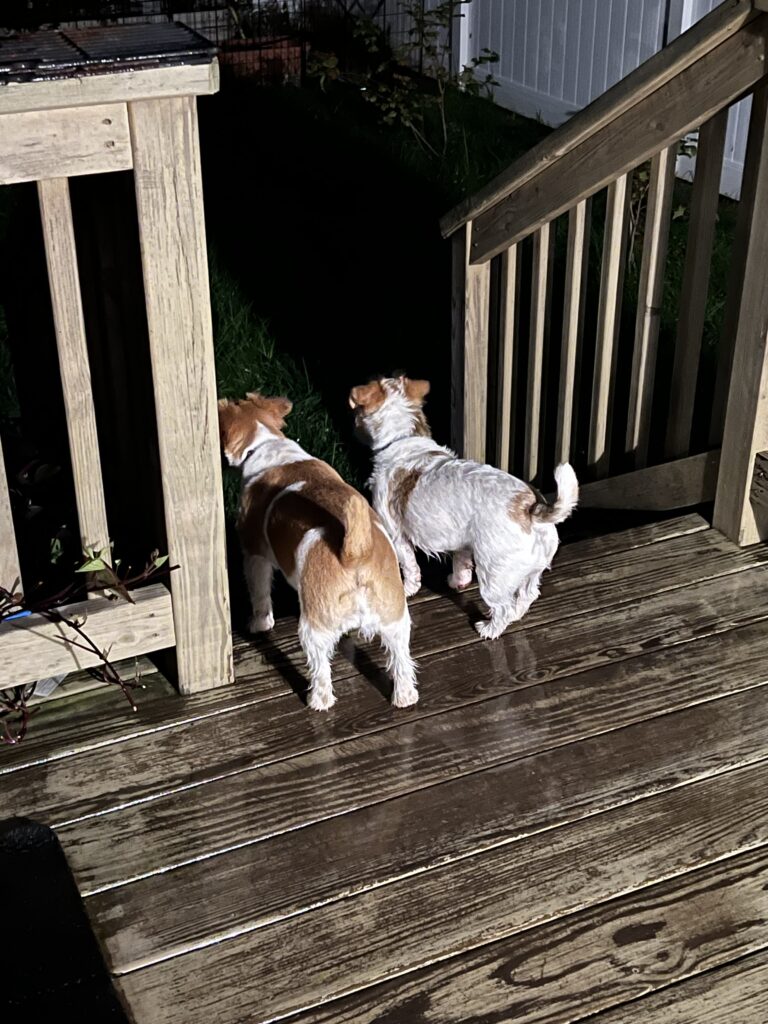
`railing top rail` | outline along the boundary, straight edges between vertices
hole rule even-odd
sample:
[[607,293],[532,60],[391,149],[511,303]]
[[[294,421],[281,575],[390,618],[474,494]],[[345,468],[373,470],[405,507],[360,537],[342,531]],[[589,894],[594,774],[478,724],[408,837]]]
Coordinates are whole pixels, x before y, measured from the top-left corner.
[[726,0],[707,16],[616,84],[514,163],[475,195],[469,197],[445,215],[441,221],[441,232],[447,237],[503,200],[629,109],[685,70],[739,30],[768,6],[768,0]]

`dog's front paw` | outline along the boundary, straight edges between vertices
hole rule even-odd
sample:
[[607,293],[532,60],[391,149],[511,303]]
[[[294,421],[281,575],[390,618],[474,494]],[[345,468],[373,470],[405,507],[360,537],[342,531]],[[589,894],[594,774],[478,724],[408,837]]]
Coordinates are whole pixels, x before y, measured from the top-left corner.
[[482,639],[491,640],[497,639],[504,631],[506,625],[500,625],[494,624],[492,620],[482,620],[475,623],[475,628]]
[[319,689],[313,686],[308,692],[307,701],[308,707],[316,711],[327,711],[331,709],[336,701],[336,697],[332,689],[328,688],[324,689]]
[[419,696],[416,685],[411,683],[400,684],[395,686],[392,697],[392,703],[394,707],[401,708],[406,708],[415,705],[418,701]]
[[274,626],[274,616],[271,610],[267,613],[253,614],[248,625],[249,632],[253,634],[270,631]]
[[420,574],[415,576],[408,576],[404,578],[404,588],[406,596],[409,597],[414,596],[421,589],[421,578]]

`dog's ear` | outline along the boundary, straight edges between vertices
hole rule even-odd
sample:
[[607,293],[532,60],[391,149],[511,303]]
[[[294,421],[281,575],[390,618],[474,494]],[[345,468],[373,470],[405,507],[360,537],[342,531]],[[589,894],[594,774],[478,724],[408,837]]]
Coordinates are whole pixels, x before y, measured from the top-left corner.
[[411,401],[416,402],[421,406],[430,391],[430,382],[425,380],[412,380],[406,377],[403,380],[404,391],[407,398]]
[[375,381],[368,384],[357,386],[351,389],[349,397],[349,404],[351,409],[362,408],[366,413],[378,407],[382,404],[386,396],[386,392],[379,381]]
[[288,416],[292,410],[293,404],[291,400],[285,397],[272,397],[262,399],[263,406],[282,419]]

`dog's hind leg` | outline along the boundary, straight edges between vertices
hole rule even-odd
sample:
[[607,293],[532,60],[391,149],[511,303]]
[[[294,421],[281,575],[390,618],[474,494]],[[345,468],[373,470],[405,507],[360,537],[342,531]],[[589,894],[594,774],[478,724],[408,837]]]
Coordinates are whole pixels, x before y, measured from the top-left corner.
[[306,657],[310,678],[310,687],[307,697],[308,706],[317,711],[327,711],[334,705],[336,698],[333,690],[331,672],[331,663],[339,635],[322,630],[313,629],[302,615],[300,619],[298,633],[300,642]]
[[245,555],[244,562],[244,569],[250,597],[252,610],[252,614],[248,627],[250,633],[257,633],[273,629],[274,619],[271,598],[273,567],[267,559],[257,555]]
[[388,655],[387,668],[394,682],[392,701],[394,706],[402,708],[415,704],[418,700],[418,696],[415,665],[410,655],[410,633],[411,625],[407,608],[402,618],[380,628],[381,641]]

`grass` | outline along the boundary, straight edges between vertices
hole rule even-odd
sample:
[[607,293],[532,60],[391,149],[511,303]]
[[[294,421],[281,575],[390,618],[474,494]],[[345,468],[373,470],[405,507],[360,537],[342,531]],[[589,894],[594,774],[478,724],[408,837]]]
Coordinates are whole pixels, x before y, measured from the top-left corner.
[[[257,391],[267,395],[283,395],[291,398],[295,405],[287,421],[286,434],[305,446],[317,457],[332,464],[342,476],[359,484],[358,475],[351,462],[318,392],[313,386],[304,364],[287,354],[279,351],[268,324],[254,313],[252,305],[244,296],[241,288],[213,256],[211,260],[211,289],[218,396],[228,398],[240,398],[250,391]],[[228,472],[225,476],[225,496],[228,515],[233,515],[236,508],[240,473]]]

